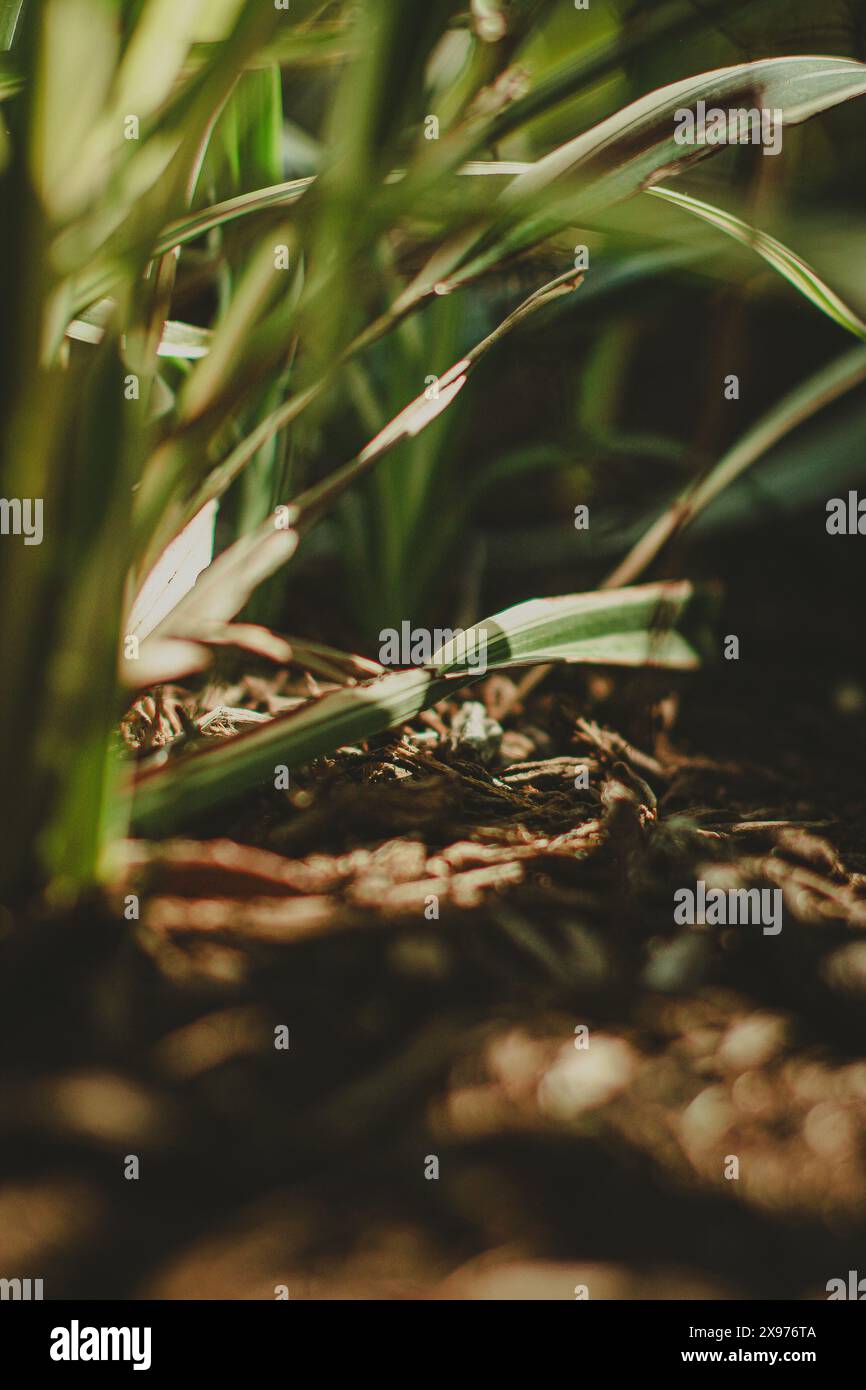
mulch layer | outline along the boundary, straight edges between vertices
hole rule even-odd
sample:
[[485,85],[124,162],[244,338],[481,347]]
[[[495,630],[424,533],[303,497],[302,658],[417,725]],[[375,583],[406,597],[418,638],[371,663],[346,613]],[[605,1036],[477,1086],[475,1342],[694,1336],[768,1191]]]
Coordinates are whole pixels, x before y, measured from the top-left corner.
[[[569,1298],[584,1284],[593,1298],[825,1298],[827,1282],[862,1264],[866,1226],[866,768],[859,687],[811,688],[794,672],[714,673],[668,688],[652,676],[554,675],[522,703],[512,682],[497,675],[392,735],[319,761],[276,792],[185,839],[127,842],[108,901],[7,929],[0,945],[0,1268],[6,1277],[44,1277],[47,1297],[271,1298],[284,1285],[292,1298]],[[249,710],[272,714],[297,694],[287,682],[253,679],[200,693],[164,692],[125,721],[126,742],[151,749],[199,721],[210,738],[230,735]],[[784,928],[675,924],[674,893],[701,880],[724,887],[780,889]]]

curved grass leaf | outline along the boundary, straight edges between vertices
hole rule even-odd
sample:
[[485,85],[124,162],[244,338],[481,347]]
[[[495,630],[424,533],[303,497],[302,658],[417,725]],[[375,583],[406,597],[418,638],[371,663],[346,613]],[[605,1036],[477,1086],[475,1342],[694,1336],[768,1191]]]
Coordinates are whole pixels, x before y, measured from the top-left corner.
[[788,0],[718,0],[698,7],[660,4],[630,13],[627,24],[611,37],[584,49],[582,45],[566,62],[545,75],[527,91],[491,112],[471,105],[464,119],[439,141],[430,144],[417,159],[408,183],[415,201],[439,184],[443,175],[453,171],[474,154],[496,148],[500,141],[567,101],[581,95],[604,78],[623,71],[633,71],[636,60],[648,54],[714,24],[718,18],[727,23],[732,15],[748,7],[752,13],[778,9]]
[[[312,177],[305,177],[239,195],[182,217],[169,224],[155,241],[152,254],[154,258],[158,258],[197,239],[211,231],[254,213],[292,204],[297,201],[316,180]],[[80,316],[87,307],[110,294],[120,272],[120,267],[101,265],[79,278],[75,287],[74,303]]]
[[623,31],[576,56],[550,73],[531,89],[482,122],[472,122],[473,148],[493,147],[504,138],[563,102],[576,96],[606,76],[629,67],[638,56],[662,43],[669,45],[686,34],[713,24],[717,17],[726,24],[732,15],[747,8],[752,12],[779,9],[788,0],[718,0],[715,4],[702,7],[700,11],[690,8],[684,13],[677,7],[654,7],[646,12],[635,11]]
[[866,380],[866,348],[856,348],[822,369],[797,387],[750,429],[741,440],[720,459],[704,478],[685,490],[636,543],[605,581],[605,585],[612,588],[631,583],[652,563],[675,535],[679,533],[725,489],[786,435],[826,406]]
[[[303,68],[334,64],[355,56],[357,52],[356,38],[343,20],[326,21],[311,27],[279,33],[257,53],[251,56],[245,64],[245,71],[259,70],[277,64],[282,67]],[[209,42],[193,43],[189,56],[189,66],[194,67],[207,62],[211,56],[213,45]]]
[[783,129],[866,92],[866,64],[835,58],[800,56],[745,63],[695,75],[651,92],[542,158],[527,172],[517,177],[496,199],[486,226],[463,232],[437,251],[398,302],[406,310],[433,292],[451,290],[575,222],[583,223],[604,209],[718,151],[723,145],[677,143],[675,113],[704,100],[708,106],[733,111],[757,108],[781,112]]
[[801,257],[770,235],[750,226],[734,215],[682,192],[665,187],[657,187],[647,190],[651,194],[686,210],[754,251],[824,313],[838,324],[859,338],[866,339],[866,325],[817,274]]
[[[258,788],[272,786],[276,766],[296,767],[357,740],[363,740],[408,721],[455,687],[497,669],[548,661],[599,663],[635,667],[649,665],[684,671],[699,666],[708,595],[684,582],[648,585],[606,593],[581,594],[532,601],[500,613],[468,630],[463,639],[450,641],[434,657],[434,667],[396,671],[360,685],[324,695],[273,721],[172,763],[141,772],[135,780],[132,813],[135,828],[146,833],[167,833],[202,812]],[[467,665],[467,654],[476,661],[475,669]],[[656,629],[661,615],[665,629]]]
[[[173,638],[196,640],[213,624],[227,621],[238,613],[261,582],[290,559],[298,545],[298,532],[288,527],[279,527],[273,521],[241,537],[198,573],[195,580],[153,629],[154,639]],[[216,504],[210,503],[203,509],[204,515]]]
[[208,232],[254,212],[290,205],[298,200],[315,181],[314,177],[308,176],[246,193],[190,214],[167,227],[157,243],[154,254],[159,255],[194,240]]
[[142,641],[153,632],[193,588],[202,572],[212,564],[217,506],[213,501],[202,509],[166,549],[140,588],[125,625],[125,633]]

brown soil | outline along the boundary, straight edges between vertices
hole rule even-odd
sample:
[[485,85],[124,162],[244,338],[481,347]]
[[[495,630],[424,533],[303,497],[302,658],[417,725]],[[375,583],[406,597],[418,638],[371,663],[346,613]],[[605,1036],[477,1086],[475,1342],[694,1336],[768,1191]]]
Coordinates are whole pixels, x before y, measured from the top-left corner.
[[[802,673],[762,671],[752,679],[716,672],[663,691],[656,678],[555,675],[522,706],[501,676],[393,736],[317,764],[281,793],[219,824],[219,837],[131,845],[112,905],[6,934],[0,1000],[2,1125],[0,1223],[3,1273],[45,1278],[47,1297],[273,1298],[283,1284],[292,1298],[493,1297],[573,1298],[578,1284],[597,1297],[825,1297],[826,1282],[861,1264],[866,1218],[866,806],[857,688],[811,689]],[[784,929],[774,937],[755,927],[675,926],[673,891],[715,873],[726,886],[777,886],[784,894]],[[219,704],[266,710],[286,694],[258,680],[193,701],[168,737]],[[465,699],[483,702],[505,733],[461,742]],[[140,894],[141,921],[123,920],[124,895]],[[231,716],[209,721],[211,737],[231,731]],[[124,1179],[127,1155],[139,1157],[140,1179]],[[273,1046],[278,1026],[289,1027],[289,1050]],[[587,768],[588,788],[574,788],[577,768]]]

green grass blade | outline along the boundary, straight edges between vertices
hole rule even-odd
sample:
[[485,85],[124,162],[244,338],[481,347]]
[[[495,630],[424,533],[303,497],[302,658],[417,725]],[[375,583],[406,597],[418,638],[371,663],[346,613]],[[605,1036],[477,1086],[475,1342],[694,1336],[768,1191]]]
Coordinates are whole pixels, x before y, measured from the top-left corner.
[[[245,193],[181,217],[170,223],[154,242],[152,253],[155,258],[176,250],[219,228],[225,227],[251,214],[291,205],[299,200],[316,180],[306,177]],[[102,267],[81,276],[76,284],[72,311],[79,315],[96,301],[110,295],[120,273],[119,268]]]
[[704,99],[708,106],[731,110],[759,108],[781,111],[783,128],[866,93],[866,64],[841,59],[799,56],[740,64],[687,78],[651,92],[544,157],[501,192],[485,227],[460,234],[438,250],[401,298],[400,307],[405,309],[437,290],[453,289],[573,223],[584,224],[598,212],[726,147],[718,144],[678,144],[674,114]]
[[827,316],[860,339],[866,339],[866,325],[817,274],[803,259],[769,234],[750,226],[732,214],[677,190],[659,186],[648,190],[649,194],[660,198],[687,211],[753,250]]
[[138,21],[125,48],[115,79],[114,90],[114,111],[119,114],[134,113],[142,120],[156,110],[169,95],[178,76],[182,70],[197,30],[199,5],[188,0],[149,0],[140,13]]
[[24,0],[0,0],[0,52],[5,52],[10,49],[14,41],[19,20],[23,6]]
[[[466,680],[465,651],[486,650],[487,671],[542,661],[597,662],[633,667],[647,665],[687,670],[699,664],[700,629],[705,620],[707,596],[686,583],[648,585],[621,591],[537,600],[500,613],[467,631],[464,645],[452,642],[435,654],[436,669],[407,669],[327,695],[251,731],[180,760],[139,774],[134,786],[133,821],[141,833],[167,833],[203,812],[255,789],[272,786],[276,766],[296,767],[340,747],[404,723]],[[664,634],[654,628],[662,613],[667,624]]]
[[[340,63],[357,55],[357,44],[346,21],[339,18],[333,21],[324,21],[314,26],[278,34],[256,54],[251,55],[245,64],[246,71],[256,71],[274,64],[288,68],[312,68]],[[206,42],[192,45],[189,57],[189,67],[193,68],[208,61],[212,55],[213,44]]]
[[711,25],[717,17],[724,22],[737,12],[747,7],[751,11],[780,8],[786,0],[718,0],[715,4],[702,7],[701,11],[688,10],[684,13],[677,7],[658,6],[648,13],[636,12],[622,32],[557,68],[530,90],[481,123],[475,122],[474,149],[495,147],[499,141],[611,74],[628,67],[644,52],[662,45],[669,45],[700,28]]
[[857,348],[823,368],[798,386],[746,433],[740,441],[720,459],[703,479],[685,490],[636,543],[605,582],[612,588],[631,583],[645,571],[675,535],[679,533],[725,489],[789,433],[825,407],[866,380],[866,349]]

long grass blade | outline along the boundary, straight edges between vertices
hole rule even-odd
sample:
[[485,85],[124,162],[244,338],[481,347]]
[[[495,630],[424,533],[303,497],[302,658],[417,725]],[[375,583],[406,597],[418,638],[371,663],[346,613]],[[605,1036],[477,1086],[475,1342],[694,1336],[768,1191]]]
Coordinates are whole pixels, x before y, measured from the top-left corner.
[[[277,766],[296,767],[342,746],[402,724],[445,695],[447,691],[492,670],[542,661],[584,662],[688,670],[699,665],[708,596],[687,583],[647,585],[604,594],[582,594],[538,600],[501,612],[447,642],[433,657],[433,667],[407,669],[315,699],[296,711],[172,764],[144,771],[134,781],[133,820],[144,833],[171,831],[203,811],[257,788],[272,787]],[[654,630],[661,609],[667,625],[662,635]],[[484,670],[469,664],[479,652],[484,654]]]
[[753,250],[809,300],[835,322],[860,339],[866,339],[866,326],[856,313],[835,293],[801,257],[770,235],[750,226],[734,215],[682,192],[670,188],[658,186],[648,190],[648,193],[685,210]]
[[822,369],[797,387],[766,415],[730,450],[722,457],[702,480],[684,490],[679,497],[653,524],[606,579],[605,584],[613,589],[634,582],[660,554],[674,537],[686,527],[725,489],[789,433],[831,403],[866,380],[866,349],[857,348]]
[[[516,178],[500,195],[483,225],[458,235],[436,252],[402,297],[401,306],[410,306],[430,293],[451,290],[575,222],[582,225],[602,210],[717,152],[724,144],[678,143],[675,114],[704,100],[709,107],[734,111],[756,108],[779,112],[782,129],[866,93],[866,64],[835,58],[799,56],[740,64],[689,77],[649,93],[539,160],[532,169]],[[735,140],[738,127],[729,119],[731,141]]]

